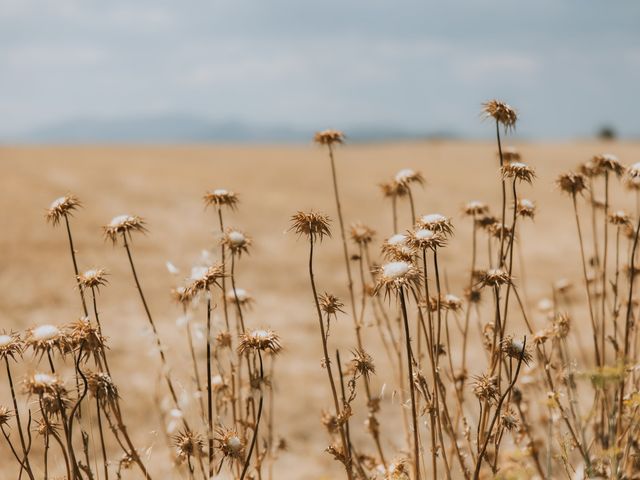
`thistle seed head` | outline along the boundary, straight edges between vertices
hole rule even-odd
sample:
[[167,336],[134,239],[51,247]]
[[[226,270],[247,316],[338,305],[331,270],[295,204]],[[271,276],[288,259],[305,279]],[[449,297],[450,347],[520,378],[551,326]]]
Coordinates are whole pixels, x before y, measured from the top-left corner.
[[421,173],[408,168],[400,170],[395,176],[394,179],[397,184],[402,186],[408,188],[411,183],[416,183],[423,186],[425,180]]
[[107,272],[103,269],[91,269],[84,272],[77,277],[78,283],[81,289],[91,289],[95,288],[98,292],[100,286],[105,286],[108,282],[106,278]]
[[5,360],[6,358],[10,358],[15,361],[17,356],[21,356],[24,348],[24,344],[19,334],[11,332],[9,333],[3,331],[0,335],[0,360]]
[[514,129],[517,121],[517,114],[516,110],[504,102],[495,99],[484,103],[483,106],[483,114],[484,118],[493,118],[498,123],[502,125],[506,131]]
[[369,227],[359,222],[358,222],[351,225],[350,232],[351,239],[358,245],[367,245],[372,242],[375,235],[375,231]]
[[231,252],[239,257],[244,253],[248,253],[248,248],[251,246],[252,242],[251,238],[241,231],[236,229],[228,228],[225,233],[221,240],[221,244],[229,248]]
[[216,189],[206,193],[203,197],[206,207],[210,206],[215,207],[219,209],[223,207],[227,207],[232,210],[236,209],[238,201],[238,196],[234,192],[224,189]]
[[113,244],[116,244],[118,239],[119,235],[131,235],[132,232],[140,232],[144,233],[147,231],[145,222],[141,217],[124,214],[114,217],[108,225],[102,227],[105,238],[111,240]]
[[71,216],[73,211],[82,205],[76,196],[68,194],[58,198],[51,203],[46,213],[46,220],[54,226],[58,225],[61,219],[67,216]]
[[450,219],[439,213],[435,213],[422,216],[418,221],[418,225],[434,232],[441,233],[448,236],[452,235],[453,231],[453,226]]
[[321,213],[313,212],[305,212],[299,211],[291,217],[292,227],[289,229],[294,231],[298,236],[305,235],[312,241],[321,240],[326,236],[331,236],[330,227],[329,228],[330,221],[328,216]]
[[488,214],[489,210],[488,205],[481,201],[474,200],[469,202],[465,205],[463,209],[463,213],[468,216],[477,216],[484,215]]
[[240,342],[238,346],[238,352],[241,354],[251,351],[267,351],[273,354],[279,353],[282,347],[281,345],[279,336],[271,330],[267,329],[259,329],[243,333],[240,337]]
[[560,190],[566,193],[573,195],[581,194],[587,187],[586,182],[585,176],[583,174],[570,172],[559,175],[557,178],[556,183]]
[[314,138],[314,142],[320,145],[326,145],[331,146],[334,144],[343,144],[345,139],[345,135],[341,131],[330,129],[328,129],[315,133]]
[[512,179],[531,184],[535,176],[535,171],[530,167],[524,163],[515,161],[504,165],[500,171],[503,179]]

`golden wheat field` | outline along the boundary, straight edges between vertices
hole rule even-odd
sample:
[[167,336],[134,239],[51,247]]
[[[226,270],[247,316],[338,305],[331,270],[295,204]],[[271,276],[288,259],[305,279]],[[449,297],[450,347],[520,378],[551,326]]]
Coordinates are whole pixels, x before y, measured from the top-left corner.
[[[0,186],[0,332],[25,332],[40,325],[62,325],[78,320],[83,314],[64,224],[52,225],[45,217],[53,199],[72,193],[83,204],[69,214],[79,271],[105,268],[107,284],[100,287],[96,297],[113,382],[117,384],[123,420],[152,479],[206,478],[206,455],[195,454],[176,467],[176,449],[171,436],[182,431],[182,419],[175,414],[164,377],[172,377],[181,409],[195,431],[206,436],[207,423],[198,413],[198,400],[193,394],[193,370],[182,307],[172,299],[171,291],[192,276],[192,266],[220,261],[220,233],[216,208],[205,207],[204,193],[224,188],[238,195],[237,208],[224,210],[224,226],[236,228],[252,237],[248,252],[235,259],[235,287],[248,290],[255,301],[242,312],[247,329],[273,329],[282,347],[273,361],[273,374],[254,389],[249,418],[254,419],[259,390],[268,399],[257,445],[257,456],[269,449],[258,472],[252,465],[246,478],[288,480],[415,478],[413,438],[404,439],[403,416],[412,421],[408,389],[401,395],[378,329],[371,296],[362,316],[362,339],[376,369],[367,382],[374,396],[381,395],[378,417],[385,462],[403,464],[402,471],[383,470],[365,423],[368,411],[361,377],[357,379],[349,427],[357,458],[352,477],[345,475],[345,465],[324,450],[333,441],[320,418],[334,406],[323,362],[323,350],[308,272],[309,241],[291,230],[291,217],[298,211],[327,213],[332,234],[315,246],[314,271],[319,292],[333,293],[346,305],[332,322],[328,342],[331,359],[339,348],[346,369],[356,345],[327,148],[311,144],[295,146],[164,146],[2,147]],[[346,144],[334,147],[337,174],[345,226],[360,221],[377,231],[370,248],[375,264],[384,262],[379,246],[394,233],[391,204],[379,187],[407,167],[423,174],[424,184],[411,186],[417,216],[439,212],[452,220],[453,233],[437,252],[442,291],[463,298],[469,282],[473,222],[462,211],[470,200],[485,201],[496,216],[502,203],[496,142],[435,141],[371,144]],[[571,335],[564,349],[546,346],[554,378],[561,378],[561,357],[579,373],[594,369],[590,321],[587,313],[581,258],[571,198],[557,188],[555,178],[603,152],[614,154],[625,166],[640,161],[640,142],[511,143],[509,137],[502,142],[518,149],[523,162],[535,170],[533,185],[518,183],[518,195],[536,202],[535,219],[519,218],[512,276],[535,333],[553,322],[537,307],[541,299],[550,299],[571,315]],[[637,478],[637,454],[635,379],[628,381],[624,401],[630,403],[613,438],[599,441],[598,418],[606,411],[614,417],[618,383],[601,388],[602,410],[586,403],[567,421],[583,434],[571,441],[563,415],[575,405],[575,393],[594,399],[587,379],[573,389],[560,381],[556,385],[563,410],[549,406],[548,388],[535,382],[542,382],[533,339],[512,296],[507,334],[526,339],[533,358],[528,366],[515,354],[505,361],[505,380],[522,367],[518,384],[530,415],[528,433],[519,414],[515,431],[500,429],[500,441],[487,433],[490,447],[478,478],[582,478],[587,475],[578,443],[588,451],[590,474],[613,478]],[[486,287],[480,319],[472,315],[468,333],[467,402],[464,410],[472,427],[467,441],[461,419],[454,420],[458,433],[441,426],[448,467],[440,453],[436,460],[439,477],[474,478],[474,454],[459,455],[452,447],[452,436],[477,456],[480,442],[476,437],[478,406],[471,383],[488,368],[482,326],[492,319],[491,287]],[[75,424],[73,444],[83,465],[81,429],[88,434],[89,473],[73,473],[72,478],[105,479],[104,464],[113,479],[123,452],[105,426],[107,463],[100,452],[95,403],[89,395]],[[122,243],[105,240],[102,227],[121,214],[142,216],[147,232],[131,232],[130,243],[139,278],[164,347],[168,368],[163,369]],[[27,347],[10,362],[24,425],[30,407],[34,424],[41,416],[37,390],[23,394],[22,380],[39,371],[49,371],[46,347]],[[206,309],[202,298],[189,315],[201,378],[206,379]],[[433,478],[431,414],[423,397],[420,418],[421,479]],[[216,450],[214,478],[238,478],[254,429],[244,426],[242,459]],[[635,195],[618,185],[609,192],[609,212],[625,209],[637,220]],[[76,398],[73,357],[54,352],[53,359],[71,398]],[[0,478],[18,479],[20,467],[4,438],[0,438]],[[51,440],[47,478],[66,478],[61,446]],[[30,466],[36,479],[43,479],[43,436],[34,431]],[[446,311],[448,344],[459,345],[463,338],[457,327],[464,318],[465,305],[460,313]],[[213,287],[212,332],[224,330],[225,321],[219,289]],[[397,198],[399,233],[414,228],[408,200]],[[443,357],[441,367],[452,417],[457,406],[448,360]],[[626,304],[608,292],[606,321],[624,317]],[[615,224],[609,231],[609,284],[615,280]],[[21,456],[14,415],[9,414],[2,427]],[[5,369],[2,364],[0,405],[13,410]],[[486,236],[478,240],[477,268],[489,268]],[[584,199],[580,202],[588,251],[591,247],[590,212]],[[385,309],[398,314],[398,298],[379,290],[378,297]],[[357,258],[350,260],[359,312],[361,299]],[[408,303],[414,349],[417,341],[416,302]],[[607,339],[607,365],[616,369],[618,352]],[[123,479],[145,478],[135,464],[120,472]],[[428,385],[433,380],[427,354],[420,359]],[[619,263],[626,263],[631,242],[624,238]],[[571,280],[573,287],[558,297],[558,281]],[[626,299],[628,284],[623,272],[619,292]],[[492,470],[495,443],[501,443],[499,459]],[[400,322],[393,330],[404,353]],[[226,359],[212,366],[228,374]],[[229,316],[234,326],[238,313],[229,305]],[[468,464],[467,474],[457,463],[462,456]],[[223,410],[221,423],[228,422],[229,411]],[[506,209],[509,225],[513,211],[509,203]],[[359,251],[349,239],[350,255]],[[458,346],[452,363],[461,362]],[[96,370],[91,356],[86,369]],[[531,445],[541,464],[536,468]],[[622,368],[634,369],[628,358]],[[622,314],[612,314],[619,302]],[[505,402],[515,406],[510,392]],[[286,448],[275,449],[283,438]]]

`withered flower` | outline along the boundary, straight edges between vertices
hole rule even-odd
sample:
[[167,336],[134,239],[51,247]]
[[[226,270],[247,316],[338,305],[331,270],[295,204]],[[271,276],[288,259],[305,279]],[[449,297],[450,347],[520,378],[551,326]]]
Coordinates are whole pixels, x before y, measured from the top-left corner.
[[47,210],[46,215],[46,220],[55,226],[60,222],[60,220],[66,216],[71,216],[73,211],[82,205],[76,196],[68,194],[53,201]]

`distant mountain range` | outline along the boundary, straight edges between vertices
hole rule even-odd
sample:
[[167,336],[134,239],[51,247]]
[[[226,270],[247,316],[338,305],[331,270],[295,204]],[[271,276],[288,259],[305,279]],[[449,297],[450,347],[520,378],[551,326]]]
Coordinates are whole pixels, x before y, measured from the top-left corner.
[[[182,114],[165,114],[154,116],[100,119],[90,118],[67,120],[40,127],[16,136],[0,139],[9,143],[204,143],[212,142],[252,143],[309,142],[314,132],[307,128],[299,128],[292,126],[277,126],[260,125],[239,121],[215,121],[194,115]],[[437,138],[452,138],[456,136],[446,132],[429,134],[419,131],[411,131],[398,128],[386,128],[375,126],[364,126],[347,129],[349,140],[356,142],[391,140]]]

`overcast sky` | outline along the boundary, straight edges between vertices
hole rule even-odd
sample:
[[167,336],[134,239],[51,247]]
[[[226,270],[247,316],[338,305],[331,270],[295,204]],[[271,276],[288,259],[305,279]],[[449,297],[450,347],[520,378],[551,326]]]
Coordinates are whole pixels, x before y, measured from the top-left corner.
[[316,128],[371,125],[429,131],[451,131],[478,138],[488,130],[478,116],[481,102],[492,97],[502,98],[520,110],[519,136],[562,138],[593,134],[601,124],[611,124],[623,135],[640,135],[640,1],[548,0],[523,1],[475,0],[444,1],[408,0],[172,0],[0,0],[0,135],[13,135],[39,126],[70,119],[148,116],[160,113],[192,113],[216,120],[234,119],[254,123]]

